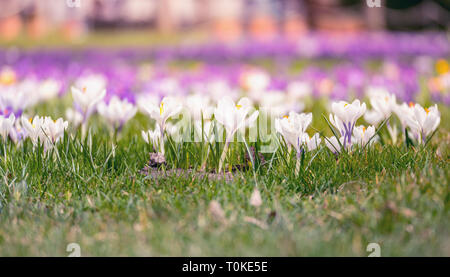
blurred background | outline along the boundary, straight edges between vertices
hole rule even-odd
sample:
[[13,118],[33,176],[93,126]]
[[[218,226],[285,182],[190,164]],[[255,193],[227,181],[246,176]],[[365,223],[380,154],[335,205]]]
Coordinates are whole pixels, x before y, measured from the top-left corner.
[[[278,38],[296,39],[311,31],[315,31],[351,34],[368,31],[393,30],[400,31],[447,30],[449,26],[450,12],[450,0],[410,0],[406,1],[392,0],[230,0],[223,1],[215,0],[40,0],[0,0],[0,43],[17,43],[21,41],[67,41],[82,42],[96,33],[108,33],[107,42],[115,39],[110,33],[120,34],[134,32],[140,34],[129,39],[121,37],[121,43],[127,44],[136,41],[144,42],[154,34],[158,34],[161,39],[165,37],[196,35],[196,42],[202,40],[233,41],[248,38],[262,40]],[[379,1],[382,7],[376,7]]]
[[[248,96],[261,106],[277,106],[300,112],[304,108],[317,111],[313,99],[362,99],[370,90],[388,91],[404,102],[417,101],[428,104],[439,103],[450,105],[450,37],[448,31],[450,24],[450,0],[121,0],[0,0],[0,97],[8,97],[3,106],[3,111],[22,111],[26,99],[42,86],[47,95],[64,97],[73,85],[86,78],[93,78],[106,85],[107,92],[106,101],[115,96],[136,103],[141,97],[160,98],[170,95],[185,95],[190,93],[209,94],[215,99],[224,94],[238,99],[241,94]],[[64,110],[56,110],[55,116],[63,114]],[[299,104],[293,107],[287,106],[286,102]],[[280,109],[280,115],[289,111]]]

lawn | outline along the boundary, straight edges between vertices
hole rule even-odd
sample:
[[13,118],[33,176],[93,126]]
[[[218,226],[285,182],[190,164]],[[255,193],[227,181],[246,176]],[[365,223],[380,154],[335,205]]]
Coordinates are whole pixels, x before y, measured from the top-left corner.
[[[450,256],[449,185],[449,108],[439,104],[442,117],[438,131],[426,146],[406,147],[401,141],[396,145],[376,143],[372,146],[336,156],[322,144],[318,150],[306,153],[299,174],[295,174],[295,155],[290,155],[283,145],[274,154],[264,153],[249,160],[245,154],[250,148],[260,150],[260,143],[231,143],[228,164],[242,164],[241,170],[233,171],[230,178],[211,177],[200,173],[202,155],[209,146],[211,151],[206,170],[214,172],[223,143],[204,146],[199,143],[167,144],[167,165],[160,169],[168,174],[146,175],[142,170],[148,162],[151,148],[141,137],[140,132],[152,125],[152,121],[140,113],[129,122],[114,143],[106,126],[97,115],[91,118],[89,135],[82,141],[79,132],[69,131],[55,151],[44,155],[42,148],[33,149],[31,142],[27,139],[20,148],[9,142],[0,146],[0,256],[67,256],[66,246],[71,243],[79,243],[82,256],[353,256],[369,256],[366,246],[370,243],[379,243],[382,256]],[[62,117],[65,106],[70,106],[70,95],[36,107],[35,113]],[[305,108],[314,113],[311,127],[329,136],[331,133],[322,115],[328,116],[323,103],[318,102]],[[255,186],[260,191],[262,202],[259,206],[249,204]],[[174,168],[179,168],[182,174],[172,174]]]

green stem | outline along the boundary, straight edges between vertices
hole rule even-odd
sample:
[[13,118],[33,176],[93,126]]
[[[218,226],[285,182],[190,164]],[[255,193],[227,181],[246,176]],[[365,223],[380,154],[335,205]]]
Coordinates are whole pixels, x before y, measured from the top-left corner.
[[85,123],[82,123],[81,128],[81,137],[83,141],[86,137],[87,129],[87,122],[83,122]]
[[227,137],[227,140],[226,140],[224,148],[222,153],[221,156],[219,163],[219,168],[218,173],[221,173],[222,171],[223,164],[225,160],[226,156],[229,146],[230,141]]
[[301,163],[301,159],[299,158],[296,159],[295,175],[297,177],[298,177],[300,169]]
[[201,168],[201,170],[205,170],[206,168],[207,161],[209,154],[210,151],[208,150],[210,150],[207,144],[207,148],[206,151],[207,151],[203,162]]
[[165,125],[161,124],[160,131],[161,134],[160,139],[160,150],[163,155],[165,154],[164,136],[164,126]]

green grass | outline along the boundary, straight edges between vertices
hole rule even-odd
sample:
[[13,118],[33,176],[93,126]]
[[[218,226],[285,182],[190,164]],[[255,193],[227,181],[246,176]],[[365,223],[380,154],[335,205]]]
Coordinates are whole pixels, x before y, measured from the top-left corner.
[[186,30],[176,33],[165,33],[159,32],[149,29],[144,29],[140,30],[110,30],[89,32],[74,40],[66,39],[60,32],[56,31],[50,32],[43,37],[35,38],[31,37],[25,32],[20,33],[17,37],[12,40],[0,40],[0,47],[13,47],[26,48],[45,47],[56,48],[61,47],[78,48],[88,46],[92,47],[113,48],[126,46],[131,47],[163,45],[174,45],[181,42],[204,41],[208,39],[207,31],[203,30]]
[[[137,115],[124,129],[113,156],[111,140],[107,129],[99,118],[92,118],[92,142],[67,135],[55,154],[43,156],[42,149],[33,149],[28,140],[19,149],[9,143],[0,148],[0,256],[67,256],[66,245],[73,242],[80,244],[82,256],[176,256],[183,255],[204,256],[208,255],[283,256],[367,256],[366,247],[369,242],[380,243],[382,256],[450,255],[449,188],[448,107],[439,106],[443,116],[440,129],[427,147],[406,148],[402,146],[376,145],[366,150],[336,157],[325,148],[307,154],[299,177],[294,175],[295,159],[278,151],[276,155],[264,154],[267,161],[272,160],[272,165],[255,163],[255,168],[235,173],[232,181],[210,180],[191,173],[188,178],[174,176],[155,180],[139,173],[147,161],[150,148],[140,137],[140,130],[148,128],[152,123],[144,115]],[[176,167],[201,166],[196,156],[200,146],[186,142],[172,152],[168,144],[168,168]],[[62,115],[64,99],[37,108],[39,114]],[[330,135],[322,117],[325,109],[315,106],[313,127]],[[244,145],[236,142],[231,148],[230,163],[243,162]],[[226,220],[219,220],[208,209],[209,203],[216,199],[224,209]],[[264,201],[260,207],[250,206],[249,200],[256,183]],[[209,169],[216,167],[217,159],[212,156],[208,162]],[[252,217],[261,222],[260,226],[247,222],[246,217]]]

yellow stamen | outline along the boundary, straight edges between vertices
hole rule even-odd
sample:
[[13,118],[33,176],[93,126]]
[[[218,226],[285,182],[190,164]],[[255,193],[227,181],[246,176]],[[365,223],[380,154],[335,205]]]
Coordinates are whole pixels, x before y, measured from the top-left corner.
[[347,103],[343,105],[345,106],[343,107],[345,107],[349,104]]
[[33,124],[33,117],[32,119],[30,116],[29,121],[34,129],[35,128],[36,128],[35,124]]
[[86,93],[86,87],[83,87],[82,90],[83,93]]
[[430,110],[427,108],[423,109],[426,111],[427,115],[429,114]]
[[242,105],[237,104],[236,107],[238,110],[243,107],[242,106]]
[[413,102],[409,102],[409,107],[412,107],[410,108],[414,107],[415,104]]
[[164,111],[164,107],[163,109],[164,106],[164,103],[162,102],[161,101],[160,108],[160,114],[161,116]]
[[290,116],[286,115],[282,117],[288,119],[289,117]]
[[365,133],[366,129],[365,125],[364,127],[363,125],[363,133]]

